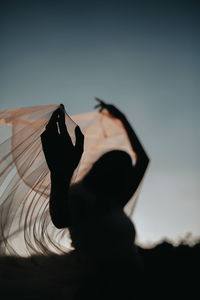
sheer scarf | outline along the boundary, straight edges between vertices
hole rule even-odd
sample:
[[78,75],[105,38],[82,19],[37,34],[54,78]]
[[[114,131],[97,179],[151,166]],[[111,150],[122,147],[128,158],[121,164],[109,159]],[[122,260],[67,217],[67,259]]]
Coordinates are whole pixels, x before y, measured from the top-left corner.
[[[54,253],[61,254],[72,250],[68,228],[59,230],[52,224],[49,212],[50,176],[43,152],[40,137],[52,113],[59,105],[50,105],[48,106],[40,106],[9,109],[0,111],[0,136],[1,140],[0,149],[0,255],[10,255],[29,256],[35,254],[41,254],[46,255]],[[95,111],[71,116],[66,113],[65,119],[67,128],[74,144],[75,138],[74,129],[78,123],[85,137],[84,152],[80,162],[73,175],[71,184],[78,182],[89,170],[94,162],[105,152],[116,149],[123,150],[130,154],[135,164],[135,153],[132,148],[121,121],[113,117],[105,111],[100,112]],[[126,206],[125,211],[128,216],[132,217],[141,185]]]

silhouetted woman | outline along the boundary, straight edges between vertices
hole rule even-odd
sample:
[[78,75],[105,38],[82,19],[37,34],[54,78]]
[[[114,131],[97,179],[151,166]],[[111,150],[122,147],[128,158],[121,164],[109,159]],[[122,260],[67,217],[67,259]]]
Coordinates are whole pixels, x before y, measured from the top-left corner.
[[72,142],[65,125],[65,116],[63,104],[54,112],[41,137],[44,152],[51,176],[50,213],[53,224],[58,228],[69,228],[73,246],[81,262],[85,264],[90,271],[88,276],[77,295],[77,299],[85,296],[89,299],[105,299],[128,297],[130,291],[138,286],[143,269],[143,265],[134,243],[135,237],[135,229],[132,222],[122,210],[135,192],[142,179],[149,162],[149,159],[138,139],[133,129],[123,114],[116,107],[107,104],[98,98],[99,105],[95,106],[101,110],[106,108],[110,114],[121,121],[125,129],[136,154],[136,164],[132,165],[132,159],[126,152],[117,150],[107,152],[103,155],[95,162],[90,170],[81,181],[73,185],[69,185],[74,171],[78,165],[82,155],[84,147],[84,137],[78,125],[75,129],[76,141],[74,146]]

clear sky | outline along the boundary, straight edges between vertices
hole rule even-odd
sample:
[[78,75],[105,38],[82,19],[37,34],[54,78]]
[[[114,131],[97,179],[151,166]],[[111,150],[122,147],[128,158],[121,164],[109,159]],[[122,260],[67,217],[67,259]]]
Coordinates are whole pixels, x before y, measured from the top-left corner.
[[200,113],[200,62],[199,58],[200,48],[200,8],[199,1],[161,1],[116,1],[99,1],[23,0],[1,0],[0,5],[1,40],[0,55],[0,110],[15,107],[64,103],[69,115],[93,110],[95,96],[118,106],[126,115],[137,132],[151,159],[151,162],[135,212],[134,219],[140,242],[156,241],[165,236],[175,240],[190,232],[195,236],[200,236],[200,163],[199,159],[200,147],[199,117]]

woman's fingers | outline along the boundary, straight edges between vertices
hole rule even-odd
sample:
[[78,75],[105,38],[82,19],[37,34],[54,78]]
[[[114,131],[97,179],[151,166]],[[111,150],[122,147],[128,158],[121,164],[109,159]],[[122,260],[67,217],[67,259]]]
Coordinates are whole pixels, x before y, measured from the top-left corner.
[[99,102],[96,106],[106,107],[106,103],[102,100],[98,98],[95,98],[96,101]]
[[97,108],[99,108],[103,106],[100,104],[98,104],[94,106],[95,110]]
[[57,122],[58,115],[60,110],[60,108],[57,108],[52,114],[50,119],[47,125],[48,126],[50,126]]
[[51,117],[49,121],[46,126],[46,131],[52,131],[50,132],[56,134],[57,132],[57,125],[59,110],[59,108],[57,109],[53,112]]
[[58,117],[58,122],[60,133],[63,135],[68,135],[68,134],[65,122],[65,114],[63,109],[60,109]]
[[[66,136],[68,133],[65,124],[65,115],[63,107],[65,106],[61,105],[52,113],[50,120],[46,126],[46,131],[45,129],[46,134],[52,138],[58,135],[59,133]],[[58,129],[58,125],[59,127],[59,132]]]
[[95,96],[95,100],[99,102],[100,104],[105,105],[106,103],[102,100],[96,97]]
[[97,105],[96,104],[94,108],[96,108],[94,109],[99,108],[100,113],[104,108],[107,108],[107,104],[105,102],[98,98],[95,98],[96,101],[99,102]]
[[76,126],[75,131],[76,140],[75,145],[74,147],[77,153],[81,155],[83,153],[84,143],[84,136],[82,132],[81,131],[79,126]]
[[65,113],[63,109],[60,109],[60,112],[58,120],[58,124],[60,133],[60,137],[62,137],[62,142],[67,143],[66,145],[69,147],[72,147],[72,141],[67,129],[65,122]]
[[61,109],[65,110],[65,108],[63,104],[60,104]]

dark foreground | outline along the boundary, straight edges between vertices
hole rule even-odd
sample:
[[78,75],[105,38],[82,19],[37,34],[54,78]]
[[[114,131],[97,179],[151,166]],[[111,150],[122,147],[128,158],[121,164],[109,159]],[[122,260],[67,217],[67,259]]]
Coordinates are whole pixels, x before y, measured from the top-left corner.
[[[33,256],[28,258],[10,257],[0,257],[0,287],[1,291],[0,300],[21,299],[19,300],[66,299],[105,299],[138,299],[152,297],[155,299],[162,299],[167,297],[169,299],[187,297],[190,299],[198,298],[199,291],[200,251],[200,242],[191,247],[187,245],[182,244],[176,247],[164,241],[151,249],[138,248],[140,254],[144,264],[144,271],[140,273],[136,272],[132,272],[132,268],[123,264],[111,265],[107,268],[105,263],[97,275],[89,271],[87,267],[79,262],[75,251],[65,255],[54,255],[49,257],[41,256]],[[106,281],[110,277],[109,284]]]

